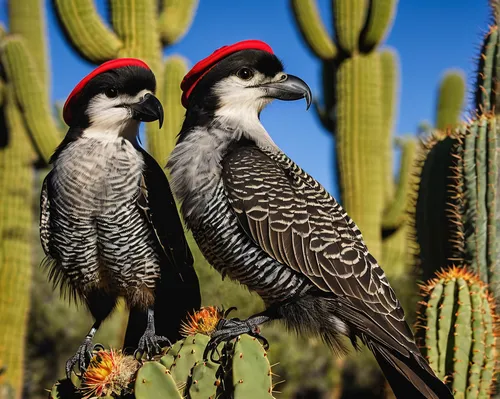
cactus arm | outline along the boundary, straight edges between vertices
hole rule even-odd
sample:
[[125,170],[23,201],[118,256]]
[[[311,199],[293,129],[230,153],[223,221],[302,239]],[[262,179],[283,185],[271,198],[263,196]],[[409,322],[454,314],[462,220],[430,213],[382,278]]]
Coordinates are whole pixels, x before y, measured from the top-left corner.
[[175,382],[168,370],[161,364],[154,362],[147,362],[142,366],[137,375],[135,386],[135,397],[138,399],[155,399],[176,398],[181,399],[182,397],[178,390]]
[[370,8],[368,13],[367,22],[361,36],[361,46],[365,51],[369,51],[381,43],[392,25],[393,22],[398,1],[396,0],[372,0],[370,3]]
[[471,352],[472,360],[470,367],[468,384],[469,388],[467,395],[474,399],[478,396],[480,383],[481,371],[484,366],[485,359],[484,355],[485,351],[485,344],[484,340],[485,336],[485,327],[483,319],[482,289],[478,283],[470,285],[470,298],[472,314],[472,348]]
[[492,110],[492,108],[495,103],[495,88],[497,59],[499,51],[499,44],[500,36],[498,30],[498,26],[494,25],[490,29],[483,42],[480,55],[477,76],[475,84],[475,106],[478,111],[482,113],[486,113]]
[[15,92],[17,101],[20,105],[33,141],[41,157],[47,162],[60,141],[57,128],[52,117],[52,113],[44,92],[43,88],[40,84],[35,73],[36,67],[30,55],[23,39],[13,36],[4,40],[1,58],[9,81],[12,82]]
[[456,295],[456,321],[453,326],[454,330],[454,337],[460,337],[460,339],[453,338],[453,383],[452,387],[455,394],[458,393],[465,397],[468,379],[469,360],[472,344],[471,311],[471,305],[469,289],[467,282],[460,277],[456,282],[456,288],[458,291],[458,295]]
[[349,55],[351,55],[359,50],[359,43],[360,35],[365,24],[368,9],[366,0],[337,0],[333,2],[333,15],[334,19],[336,40],[337,44],[343,51]]
[[309,48],[315,55],[323,60],[330,60],[336,57],[337,53],[337,49],[335,43],[333,42],[322,21],[317,7],[316,0],[291,0],[291,7],[296,23],[303,38]]
[[427,357],[430,366],[436,373],[440,379],[444,379],[444,372],[439,368],[440,362],[439,363],[438,337],[438,330],[437,330],[431,326],[438,326],[438,322],[441,317],[438,315],[439,309],[438,305],[442,297],[444,286],[444,281],[442,278],[432,291],[427,305],[425,311],[426,324],[427,326],[425,330],[425,344]]
[[180,40],[186,33],[190,27],[194,17],[198,4],[198,0],[163,0],[162,9],[159,18],[160,37],[164,45],[170,45]]
[[464,105],[465,87],[465,80],[461,71],[448,71],[445,75],[440,84],[438,91],[438,100],[437,111],[435,119],[435,126],[437,129],[444,130],[448,128],[453,128],[458,124],[463,105]]
[[9,145],[0,150],[0,317],[3,321],[0,326],[0,362],[6,367],[5,373],[2,377],[3,382],[11,386],[15,395],[11,398],[21,398],[23,384],[25,341],[30,300],[30,285],[32,270],[32,227],[34,222],[31,210],[32,204],[34,172],[32,166],[34,159],[34,154],[30,149],[29,137],[23,123],[22,116],[15,102],[14,93],[9,87],[7,91],[6,103],[3,110],[6,120],[6,126],[10,136]]
[[399,171],[399,179],[395,195],[390,205],[385,209],[383,219],[382,227],[385,229],[392,229],[396,228],[402,224],[406,218],[408,207],[408,201],[410,197],[410,192],[412,188],[412,171],[417,151],[417,141],[411,138],[403,140],[398,140],[397,144],[402,147],[402,152]]
[[58,19],[68,41],[76,52],[85,59],[93,63],[99,64],[104,61],[117,57],[122,44],[120,38],[103,22],[96,9],[93,0],[52,0]]
[[180,131],[183,123],[184,109],[179,100],[181,96],[180,82],[187,71],[187,61],[181,56],[175,55],[167,58],[164,63],[163,76],[159,81],[163,83],[158,88],[158,97],[162,103],[165,111],[165,120],[164,125],[161,130],[148,131],[148,147],[153,157],[162,165],[166,164],[169,156],[175,145],[178,132]]
[[9,25],[11,34],[21,35],[24,39],[32,58],[37,66],[36,71],[38,80],[46,92],[48,98],[49,78],[49,70],[50,66],[47,60],[46,25],[45,10],[42,0],[17,0],[8,2],[9,12]]

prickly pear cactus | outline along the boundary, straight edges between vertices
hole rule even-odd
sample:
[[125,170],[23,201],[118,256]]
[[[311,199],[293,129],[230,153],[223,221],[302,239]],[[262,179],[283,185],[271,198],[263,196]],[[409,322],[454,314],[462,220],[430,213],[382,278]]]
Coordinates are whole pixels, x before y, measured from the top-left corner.
[[197,399],[220,398],[273,398],[273,376],[266,352],[259,341],[252,337],[244,335],[219,346],[220,359],[216,362],[202,358],[210,336],[221,317],[227,314],[214,307],[206,307],[195,313],[183,327],[183,333],[188,335],[183,339],[164,349],[163,354],[151,360],[138,360],[131,356],[126,356],[119,351],[107,350],[95,351],[89,366],[79,379],[57,381],[49,395],[49,399],[87,399],[93,397],[103,397],[148,399],[183,398]]
[[420,319],[418,325],[423,351],[436,375],[447,382],[457,399],[489,398],[494,381],[494,376],[497,371],[496,350],[497,341],[496,334],[498,317],[495,313],[494,299],[483,282],[477,276],[464,268],[453,267],[438,273],[436,277],[420,288],[424,298],[420,303]]

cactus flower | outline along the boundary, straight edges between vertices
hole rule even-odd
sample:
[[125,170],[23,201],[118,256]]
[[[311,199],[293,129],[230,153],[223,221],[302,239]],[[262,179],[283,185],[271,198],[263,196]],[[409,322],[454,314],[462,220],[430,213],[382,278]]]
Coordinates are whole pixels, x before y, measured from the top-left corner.
[[135,379],[135,375],[140,365],[132,356],[125,356],[119,351],[103,351],[96,352],[91,360],[90,364],[83,376],[83,381],[81,390],[84,399],[93,397],[97,397],[113,395],[118,396],[128,393],[131,389],[131,385]]

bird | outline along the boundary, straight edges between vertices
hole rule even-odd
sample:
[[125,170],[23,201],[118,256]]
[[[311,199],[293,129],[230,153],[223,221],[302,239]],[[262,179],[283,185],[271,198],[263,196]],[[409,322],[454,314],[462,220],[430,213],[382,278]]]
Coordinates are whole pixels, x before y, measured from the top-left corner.
[[356,224],[321,184],[297,165],[278,147],[260,121],[261,111],[274,99],[291,101],[305,98],[308,109],[312,100],[311,90],[302,79],[284,72],[283,64],[267,43],[257,40],[244,40],[218,49],[195,65],[185,76],[181,84],[182,94],[181,101],[186,110],[185,118],[174,148],[167,163],[172,190],[180,205],[181,215],[205,258],[222,276],[237,281],[262,297],[266,310],[244,320],[232,319],[221,320],[209,341],[213,349],[219,343],[246,333],[260,338],[260,324],[279,319],[292,331],[320,336],[333,351],[346,351],[341,336],[347,336],[356,349],[362,341],[371,350],[398,398],[452,398],[450,391],[436,376],[416,345],[414,335],[405,320],[404,312],[381,267],[370,253]]
[[46,256],[41,264],[48,269],[49,278],[65,297],[74,302],[85,304],[95,321],[76,353],[65,364],[68,379],[76,366],[84,372],[92,355],[94,335],[102,323],[113,311],[119,297],[123,297],[130,310],[124,345],[125,350],[135,349],[149,358],[160,351],[159,343],[178,339],[180,325],[187,313],[199,308],[201,303],[199,283],[193,264],[193,259],[169,184],[163,169],[140,145],[138,134],[141,122],[159,121],[160,129],[164,118],[163,106],[155,95],[156,81],[153,72],[144,61],[134,58],[120,58],[103,63],[82,79],[68,96],[63,109],[63,118],[69,129],[49,161],[52,167],[43,182],[40,198],[40,240]]

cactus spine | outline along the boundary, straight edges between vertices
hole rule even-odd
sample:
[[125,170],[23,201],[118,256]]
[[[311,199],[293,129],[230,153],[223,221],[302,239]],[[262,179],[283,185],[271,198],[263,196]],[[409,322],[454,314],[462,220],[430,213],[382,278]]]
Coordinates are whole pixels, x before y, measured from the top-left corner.
[[187,69],[185,60],[178,55],[169,57],[162,62],[163,47],[174,43],[183,36],[191,24],[198,1],[162,0],[159,8],[157,0],[142,0],[139,7],[134,0],[110,0],[111,30],[102,20],[96,10],[92,0],[52,0],[60,22],[71,45],[85,59],[96,64],[118,57],[133,57],[140,58],[147,62],[155,74],[157,82],[157,93],[165,108],[165,125],[160,129],[152,124],[147,125],[146,133],[148,150],[161,165],[165,164],[169,154],[173,147],[175,138],[180,129],[183,110],[179,100],[180,96],[179,84]]
[[456,398],[476,399],[490,397],[494,381],[493,377],[497,370],[496,349],[496,333],[498,317],[495,313],[494,299],[489,293],[486,285],[474,274],[463,268],[453,267],[438,273],[436,277],[420,288],[424,298],[421,302],[419,326],[423,345],[422,346],[430,365],[438,377],[447,382]]

